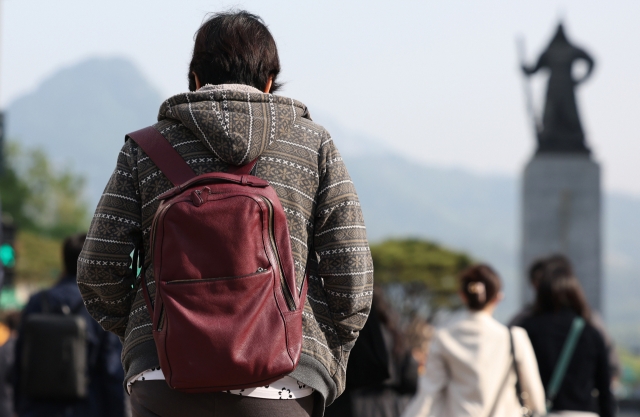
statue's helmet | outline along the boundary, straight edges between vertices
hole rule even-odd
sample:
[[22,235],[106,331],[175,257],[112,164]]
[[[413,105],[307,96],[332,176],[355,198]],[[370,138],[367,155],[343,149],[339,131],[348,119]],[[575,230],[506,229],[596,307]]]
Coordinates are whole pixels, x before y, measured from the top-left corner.
[[565,34],[564,28],[562,23],[561,21],[558,25],[556,32],[551,42],[551,45],[564,43],[565,44],[569,43],[567,38]]

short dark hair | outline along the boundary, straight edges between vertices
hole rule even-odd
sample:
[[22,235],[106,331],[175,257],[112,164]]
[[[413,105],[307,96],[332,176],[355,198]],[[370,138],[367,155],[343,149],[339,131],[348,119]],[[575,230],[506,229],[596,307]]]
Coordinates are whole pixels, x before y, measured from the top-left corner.
[[63,259],[65,271],[65,274],[74,276],[77,275],[77,265],[78,259],[86,239],[86,233],[80,233],[67,237],[63,243]]
[[555,313],[564,309],[568,309],[588,320],[590,319],[590,310],[580,283],[572,271],[571,265],[566,257],[558,257],[556,258],[549,258],[546,264],[544,272],[539,282],[534,309],[538,313]]
[[500,291],[501,287],[501,281],[498,275],[489,265],[483,264],[479,264],[470,267],[463,271],[459,276],[461,292],[465,295],[467,306],[470,310],[478,311],[483,310],[487,304],[494,300]]
[[559,254],[554,254],[544,258],[538,259],[532,263],[529,269],[529,280],[532,285],[537,288],[546,270],[547,266],[551,265],[553,268],[564,271],[563,273],[573,275],[573,268],[570,260],[565,255]]
[[536,288],[543,274],[546,263],[546,259],[537,259],[530,265],[529,270],[528,277],[531,284]]
[[195,34],[195,41],[192,59],[189,68],[189,91],[196,91],[194,71],[202,85],[232,83],[250,85],[262,91],[266,88],[270,75],[273,79],[270,92],[275,92],[281,85],[275,81],[280,71],[280,64],[275,40],[260,17],[243,10],[217,13],[208,17]]
[[571,262],[568,257],[562,254],[553,254],[545,259],[545,270],[549,268],[556,270],[564,274],[574,275],[573,266]]

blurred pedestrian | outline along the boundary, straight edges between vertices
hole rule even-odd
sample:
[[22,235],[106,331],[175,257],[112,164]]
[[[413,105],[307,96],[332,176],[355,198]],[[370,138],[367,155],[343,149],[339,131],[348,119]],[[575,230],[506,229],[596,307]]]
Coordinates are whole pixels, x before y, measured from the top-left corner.
[[[22,417],[122,417],[124,413],[124,392],[122,384],[124,374],[120,363],[121,343],[116,336],[103,330],[97,322],[90,317],[83,303],[76,280],[78,258],[86,238],[86,234],[77,234],[64,239],[62,252],[64,271],[60,280],[50,289],[39,292],[32,296],[23,310],[16,346],[15,387],[15,401],[17,414]],[[86,329],[80,332],[86,339],[86,346],[74,347],[73,353],[86,352],[81,358],[87,362],[78,364],[76,358],[50,358],[45,362],[40,357],[36,364],[29,361],[35,358],[28,350],[37,348],[46,352],[49,346],[27,346],[26,323],[30,318],[45,318],[52,315],[72,315],[80,320],[80,329]],[[78,377],[86,382],[85,398],[71,399],[51,397],[47,399],[33,397],[28,391],[26,383],[27,376],[26,369],[37,379],[39,373],[50,374],[43,369],[34,367],[56,366],[62,361],[77,365],[79,369],[86,369],[86,375]],[[49,387],[53,392],[60,385],[68,381],[61,379],[55,380],[46,380],[30,382],[45,390]]]
[[[620,360],[613,339],[609,334],[606,328],[604,321],[597,311],[590,311],[591,323],[602,336],[605,343],[612,381],[620,377],[621,369]],[[560,265],[570,273],[573,274],[573,268],[571,262],[566,256],[559,254],[555,254],[548,257],[539,259],[533,262],[529,270],[529,284],[533,287],[535,294],[537,294],[540,281],[544,275],[545,268],[547,264]],[[509,326],[521,326],[523,322],[534,314],[535,310],[535,304],[528,304],[510,320]]]
[[[536,356],[542,381],[546,389],[548,405],[552,415],[574,415],[579,416],[598,415],[602,417],[609,417],[615,415],[615,403],[611,389],[611,376],[607,351],[603,337],[591,322],[591,313],[582,289],[569,264],[563,259],[550,259],[546,263],[538,284],[538,289],[532,315],[522,321],[522,327],[527,330]],[[574,339],[573,343],[567,341]]]
[[433,327],[424,319],[419,317],[415,317],[410,324],[406,332],[407,336],[407,344],[411,352],[414,359],[418,365],[418,375],[424,375],[426,366],[426,362],[428,355],[429,345],[433,335]]
[[[197,31],[188,76],[190,91],[178,94],[162,102],[157,123],[150,129],[156,139],[145,147],[128,137],[119,155],[117,166],[98,205],[79,264],[79,285],[92,317],[124,340],[123,361],[134,416],[272,416],[276,415],[299,416],[319,415],[344,389],[348,355],[367,319],[371,304],[373,268],[360,204],[344,163],[327,130],[312,121],[306,106],[292,99],[272,94],[277,90],[280,65],[276,43],[262,19],[245,11],[231,11],[210,15]],[[242,173],[241,185],[256,186],[266,180],[277,195],[279,211],[287,221],[267,223],[273,213],[270,200],[259,200],[250,210],[265,210],[265,220],[251,224],[252,231],[288,229],[289,239],[279,250],[291,249],[285,259],[293,272],[284,277],[282,265],[270,264],[278,248],[259,234],[255,248],[263,265],[249,273],[280,277],[282,284],[272,292],[289,301],[278,301],[278,308],[290,308],[271,322],[292,324],[286,339],[298,342],[288,350],[276,350],[279,358],[300,358],[292,372],[267,385],[237,378],[233,372],[248,363],[244,356],[269,358],[268,347],[279,345],[275,335],[243,347],[236,362],[229,360],[229,373],[215,376],[235,389],[194,394],[169,387],[171,372],[193,372],[187,365],[173,370],[165,360],[163,367],[154,337],[172,325],[154,328],[150,312],[159,298],[153,265],[159,258],[170,261],[171,254],[184,249],[185,270],[198,278],[229,277],[199,269],[204,264],[224,265],[230,260],[244,266],[241,256],[251,257],[247,242],[210,236],[210,243],[198,245],[188,239],[169,241],[177,250],[164,252],[153,251],[155,215],[162,200],[159,196],[196,175],[237,172],[248,168],[257,178]],[[192,190],[193,214],[202,202],[216,198],[211,188]],[[139,278],[131,264],[130,253],[135,247],[147,262]],[[300,321],[299,308],[291,308],[304,286],[309,292]],[[216,339],[221,349],[231,350],[241,336]],[[175,356],[188,362],[185,352],[193,341],[185,337],[183,350]],[[194,313],[190,318],[201,323],[209,321]],[[191,230],[198,230],[203,225],[194,218]],[[236,329],[223,327],[231,336],[241,333]],[[213,225],[224,220],[209,218]],[[168,175],[173,167],[180,175]],[[287,284],[295,279],[298,289]],[[167,50],[167,60],[176,55]],[[185,385],[194,382],[188,374]]]
[[403,417],[448,416],[455,417],[474,416],[515,416],[522,415],[521,399],[532,412],[544,413],[544,391],[538,374],[535,356],[526,332],[518,326],[510,329],[501,324],[492,317],[493,311],[502,297],[500,278],[488,265],[475,265],[460,274],[460,295],[467,308],[453,318],[443,327],[436,331],[429,350],[425,375],[421,380],[418,393],[405,412]]
[[20,313],[17,311],[7,311],[4,315],[2,322],[4,327],[8,332],[6,339],[0,348],[0,417],[14,417],[13,390],[13,372],[15,361],[15,347],[18,333],[17,333],[20,320]]
[[400,325],[398,316],[387,300],[382,289],[376,285],[374,290],[371,313],[351,352],[347,368],[347,389],[325,412],[325,417],[399,417],[410,399],[416,393],[419,364],[414,358]]

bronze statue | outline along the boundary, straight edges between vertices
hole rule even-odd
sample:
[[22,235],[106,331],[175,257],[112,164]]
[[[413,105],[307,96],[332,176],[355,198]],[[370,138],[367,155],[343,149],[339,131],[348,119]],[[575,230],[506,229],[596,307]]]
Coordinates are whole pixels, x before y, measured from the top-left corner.
[[[539,58],[535,66],[522,65],[522,69],[527,76],[531,75],[543,68],[547,68],[550,72],[542,123],[542,128],[537,128],[538,147],[537,152],[576,152],[589,153],[590,149],[586,146],[584,134],[580,120],[574,91],[574,87],[583,82],[591,75],[594,65],[593,59],[583,50],[571,44],[566,38],[562,24],[559,24],[556,34],[547,48]],[[572,67],[574,62],[581,59],[586,61],[588,67],[584,76],[575,80],[572,75]]]

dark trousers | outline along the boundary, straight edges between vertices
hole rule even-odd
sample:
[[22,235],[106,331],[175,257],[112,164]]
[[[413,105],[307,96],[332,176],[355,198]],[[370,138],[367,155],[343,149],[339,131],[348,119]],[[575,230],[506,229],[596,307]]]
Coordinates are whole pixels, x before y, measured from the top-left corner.
[[163,380],[152,380],[150,381],[138,381],[133,384],[130,398],[133,417],[232,417],[259,417],[263,416],[308,417],[312,415],[314,400],[314,395],[294,400],[262,399],[218,392],[192,394],[184,393],[171,389]]

